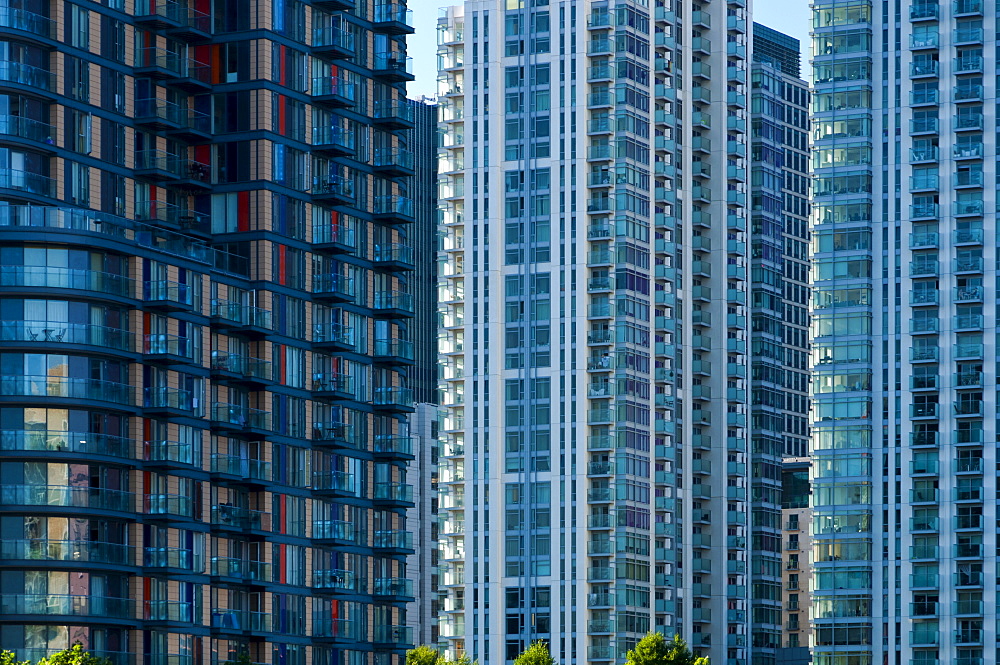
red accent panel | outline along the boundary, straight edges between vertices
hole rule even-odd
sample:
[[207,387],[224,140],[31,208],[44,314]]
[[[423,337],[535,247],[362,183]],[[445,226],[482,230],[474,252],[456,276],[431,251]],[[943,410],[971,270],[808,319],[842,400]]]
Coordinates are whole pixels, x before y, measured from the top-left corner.
[[279,267],[278,284],[287,285],[287,274],[286,270],[287,254],[287,247],[283,245],[278,245],[279,261]]
[[250,191],[243,191],[238,193],[238,231],[243,232],[250,230]]
[[286,135],[286,97],[283,95],[278,95],[278,130],[281,135]]

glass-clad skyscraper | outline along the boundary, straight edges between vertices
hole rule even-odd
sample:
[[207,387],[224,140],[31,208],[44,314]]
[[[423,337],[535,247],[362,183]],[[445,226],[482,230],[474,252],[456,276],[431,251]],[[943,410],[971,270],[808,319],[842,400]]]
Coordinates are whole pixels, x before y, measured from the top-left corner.
[[843,0],[814,4],[814,80],[813,121],[815,145],[813,392],[814,618],[815,662],[819,665],[996,663],[997,526],[996,521],[996,166],[996,4],[977,1],[881,3]]
[[441,280],[439,292],[443,419],[441,427],[442,639],[453,652],[466,652],[486,665],[508,663],[533,639],[546,639],[561,664],[617,662],[649,630],[680,634],[716,664],[749,661],[749,214],[749,22],[744,1],[686,3],[633,0],[470,0],[447,11],[439,26]]
[[403,133],[415,123],[407,100],[409,11],[402,2],[262,0],[104,0],[100,2],[36,1],[5,3],[0,13],[0,582],[0,647],[34,659],[77,642],[120,665],[215,665],[245,652],[253,662],[287,665],[387,664],[399,661],[412,640],[404,608],[413,595],[405,564],[412,544],[404,519],[413,499],[408,481],[412,296],[413,155]]
[[782,570],[790,562],[783,559],[781,507],[782,503],[782,459],[808,454],[808,356],[809,256],[808,239],[809,183],[808,86],[799,76],[799,41],[754,22],[751,80],[752,187],[751,212],[751,352],[752,574],[752,629],[755,664],[775,664],[782,628]]

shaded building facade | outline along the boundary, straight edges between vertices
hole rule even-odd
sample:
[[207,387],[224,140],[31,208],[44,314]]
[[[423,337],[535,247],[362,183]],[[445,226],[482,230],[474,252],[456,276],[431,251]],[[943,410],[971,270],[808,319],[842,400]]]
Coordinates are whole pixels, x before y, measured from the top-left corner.
[[253,662],[298,665],[398,662],[413,641],[405,606],[414,596],[406,565],[413,546],[405,520],[414,499],[406,468],[413,454],[406,417],[412,411],[413,297],[411,293],[414,155],[404,132],[414,127],[414,107],[404,96],[411,75],[405,42],[411,18],[405,4],[348,0],[173,3],[153,0],[84,3],[39,0],[2,12],[0,78],[0,367],[0,536],[0,632],[4,648],[33,659],[77,642],[118,664],[193,665],[221,663],[245,651]]

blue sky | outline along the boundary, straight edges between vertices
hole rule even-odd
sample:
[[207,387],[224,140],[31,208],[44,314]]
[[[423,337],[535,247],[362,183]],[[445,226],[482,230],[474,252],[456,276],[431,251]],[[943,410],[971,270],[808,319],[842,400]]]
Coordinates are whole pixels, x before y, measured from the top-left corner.
[[[410,97],[430,96],[436,93],[436,25],[440,7],[458,3],[445,0],[410,0],[409,6],[414,12],[416,34],[409,38],[409,53],[414,59],[416,81],[409,85]],[[803,74],[807,74],[808,38],[810,13],[807,0],[758,0],[754,5],[754,20],[801,40],[803,49]]]

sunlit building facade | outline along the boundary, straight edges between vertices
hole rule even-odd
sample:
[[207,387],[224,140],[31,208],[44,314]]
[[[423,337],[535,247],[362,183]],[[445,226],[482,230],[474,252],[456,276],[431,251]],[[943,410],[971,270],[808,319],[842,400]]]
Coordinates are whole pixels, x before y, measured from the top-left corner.
[[532,639],[545,639],[561,664],[618,662],[648,630],[680,634],[714,663],[744,664],[750,660],[749,381],[749,26],[746,3],[471,0],[447,10],[439,24],[441,315],[442,420],[440,465],[442,641],[453,656],[464,652],[485,665],[510,663]]
[[995,268],[996,111],[995,5],[974,0],[888,4],[851,1],[815,3],[813,41],[815,172],[813,232],[814,248],[813,596],[814,661],[819,665],[996,663],[996,458]]

